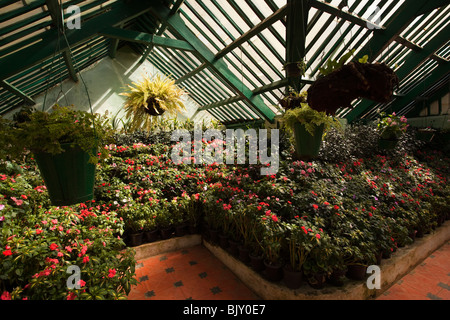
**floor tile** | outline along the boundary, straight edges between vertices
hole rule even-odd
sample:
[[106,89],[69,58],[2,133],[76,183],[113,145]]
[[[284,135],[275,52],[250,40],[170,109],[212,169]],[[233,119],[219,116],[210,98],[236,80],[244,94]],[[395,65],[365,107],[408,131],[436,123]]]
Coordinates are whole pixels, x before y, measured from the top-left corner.
[[[176,251],[137,261],[136,270],[136,276],[140,281],[139,285],[133,287],[128,297],[131,300],[183,300],[187,299],[196,300],[253,300],[261,299],[247,287],[219,260],[215,257],[203,245],[198,245],[191,248]],[[382,300],[450,300],[450,242],[437,250],[412,271],[402,278],[377,299]]]

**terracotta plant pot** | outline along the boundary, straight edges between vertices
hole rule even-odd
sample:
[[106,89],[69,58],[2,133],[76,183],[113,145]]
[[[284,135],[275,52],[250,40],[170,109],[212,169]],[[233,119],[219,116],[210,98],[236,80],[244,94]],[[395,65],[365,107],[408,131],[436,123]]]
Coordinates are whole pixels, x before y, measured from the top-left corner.
[[367,265],[356,264],[352,264],[354,265],[349,265],[347,266],[348,268],[346,275],[349,279],[356,280],[364,280],[366,276]]
[[139,233],[132,233],[129,235],[130,241],[130,245],[134,247],[137,246],[141,245],[143,242],[143,233],[141,232],[137,232]]
[[294,271],[290,265],[283,267],[283,280],[286,286],[291,289],[295,289],[299,288],[302,284],[303,280],[303,272],[301,271]]
[[228,242],[229,236],[223,234],[219,234],[219,244],[222,249],[227,249],[228,247]]
[[177,225],[175,228],[175,234],[177,237],[181,237],[187,234],[187,225],[183,224],[181,225]]
[[173,228],[171,227],[167,228],[164,228],[160,230],[160,233],[161,237],[163,240],[171,238],[173,233]]
[[144,241],[148,243],[154,242],[158,240],[159,238],[159,230],[157,229],[153,230],[144,232]]
[[269,281],[276,282],[282,280],[283,277],[282,266],[281,264],[274,264],[276,265],[271,264],[266,261],[264,261],[265,270],[264,271],[266,277]]
[[316,272],[308,277],[308,283],[312,288],[317,289],[321,289],[325,286],[326,278],[326,274],[323,272]]
[[240,245],[239,247],[238,245],[239,257],[239,258],[242,262],[247,263],[250,261],[249,253],[249,249],[242,245]]
[[344,278],[347,271],[347,269],[344,269],[340,270],[334,270],[331,274],[328,280],[331,285],[339,287],[344,285]]
[[264,266],[263,259],[264,261],[263,256],[250,254],[249,256],[250,260],[250,265],[255,271],[260,272],[264,270]]
[[232,239],[229,239],[228,244],[229,244],[229,248],[228,249],[230,253],[234,256],[237,256],[239,253],[239,248],[238,250],[239,243],[236,241]]

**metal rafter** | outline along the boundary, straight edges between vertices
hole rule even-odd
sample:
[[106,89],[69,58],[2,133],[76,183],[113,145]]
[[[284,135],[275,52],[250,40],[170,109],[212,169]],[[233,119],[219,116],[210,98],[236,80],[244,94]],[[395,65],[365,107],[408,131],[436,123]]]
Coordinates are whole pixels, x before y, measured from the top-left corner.
[[[209,68],[215,72],[217,76],[242,97],[257,114],[271,122],[274,121],[275,114],[263,101],[259,96],[253,95],[252,91],[241,82],[228,68],[223,59],[215,59],[215,55],[192,33],[181,18],[179,14],[175,14],[168,19],[167,23],[177,36],[177,38],[183,39],[191,44],[196,50],[197,56],[207,64]],[[151,12],[160,18],[168,15],[167,13],[168,9],[163,7],[154,7]]]

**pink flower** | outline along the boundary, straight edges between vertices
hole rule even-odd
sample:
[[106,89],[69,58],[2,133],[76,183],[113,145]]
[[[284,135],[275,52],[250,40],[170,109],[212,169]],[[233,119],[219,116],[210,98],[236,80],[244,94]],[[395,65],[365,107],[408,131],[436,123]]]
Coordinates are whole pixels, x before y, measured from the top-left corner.
[[85,281],[80,279],[78,282],[78,284],[80,287],[84,287],[86,283]]
[[316,238],[319,239],[321,238],[320,234],[316,234]]

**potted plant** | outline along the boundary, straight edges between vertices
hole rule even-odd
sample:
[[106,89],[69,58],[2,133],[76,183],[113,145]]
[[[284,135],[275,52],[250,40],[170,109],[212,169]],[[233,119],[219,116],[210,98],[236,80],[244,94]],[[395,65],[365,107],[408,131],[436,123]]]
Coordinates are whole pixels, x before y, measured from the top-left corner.
[[305,74],[306,66],[306,64],[304,60],[303,60],[295,62],[287,63],[283,66],[282,70],[286,71],[286,76],[289,77],[299,77]]
[[351,102],[359,98],[366,98],[377,102],[384,103],[389,102],[392,98],[394,87],[398,85],[399,80],[393,69],[382,63],[368,63],[368,56],[365,56],[357,61],[353,61],[346,64],[344,63],[354,54],[354,49],[344,55],[338,60],[334,60],[330,59],[324,67],[320,68],[321,75],[308,89],[308,104],[313,108],[319,111],[324,111],[332,115],[340,108],[352,108]]
[[378,144],[381,149],[391,150],[395,148],[399,139],[406,131],[408,127],[407,120],[405,116],[399,117],[394,112],[390,115],[386,115],[384,112],[380,114],[381,118],[379,120],[377,124],[377,128],[379,136]]
[[291,87],[290,86],[288,94],[282,98],[279,102],[285,111],[286,110],[295,109],[293,108],[301,107],[301,103],[307,103],[307,93],[308,92],[304,91],[300,93],[296,91]]
[[266,277],[271,281],[278,281],[282,279],[282,263],[281,258],[282,240],[284,236],[285,231],[282,224],[281,224],[276,215],[266,211],[266,215],[262,217],[262,224],[264,228],[264,232],[262,236],[263,252],[264,257],[265,273]]
[[293,133],[295,143],[296,157],[300,160],[309,160],[317,157],[319,152],[324,133],[331,127],[339,128],[340,124],[337,120],[323,112],[320,112],[313,109],[306,103],[300,103],[300,107],[288,110],[284,114],[281,121],[285,124],[286,128]]
[[142,211],[144,224],[143,225],[144,241],[149,243],[157,240],[159,235],[159,230],[156,223],[157,219],[157,213],[153,208],[153,204],[151,203],[146,203],[142,205],[141,210]]
[[175,85],[175,81],[169,78],[163,78],[158,74],[151,78],[145,77],[140,81],[131,83],[133,84],[128,86],[128,91],[120,94],[127,97],[125,103],[124,108],[126,117],[130,119],[129,128],[131,131],[142,129],[148,132],[151,130],[158,117],[166,113],[170,115],[175,115],[186,108],[181,99],[185,92],[184,90]]
[[93,199],[94,191],[95,169],[100,157],[105,158],[108,154],[106,149],[100,147],[112,133],[107,119],[99,115],[67,107],[62,107],[55,105],[50,112],[38,111],[29,112],[28,117],[22,117],[14,125],[10,147],[21,154],[25,150],[31,151],[36,161],[49,193],[50,199],[53,205],[60,206],[69,205]]
[[287,231],[287,235],[286,238],[289,250],[289,264],[286,265],[283,270],[284,277],[284,281],[287,287],[293,289],[299,288],[301,286],[303,278],[303,266],[309,254],[314,247],[320,244],[320,236],[317,238],[317,233],[310,228],[305,222],[305,221],[299,218],[295,218],[291,223],[284,223],[284,226]]
[[165,200],[160,202],[159,201],[159,205],[157,209],[158,213],[155,220],[158,227],[160,231],[161,239],[167,239],[171,237],[173,232],[173,227],[174,223],[172,215],[173,209],[173,202]]

